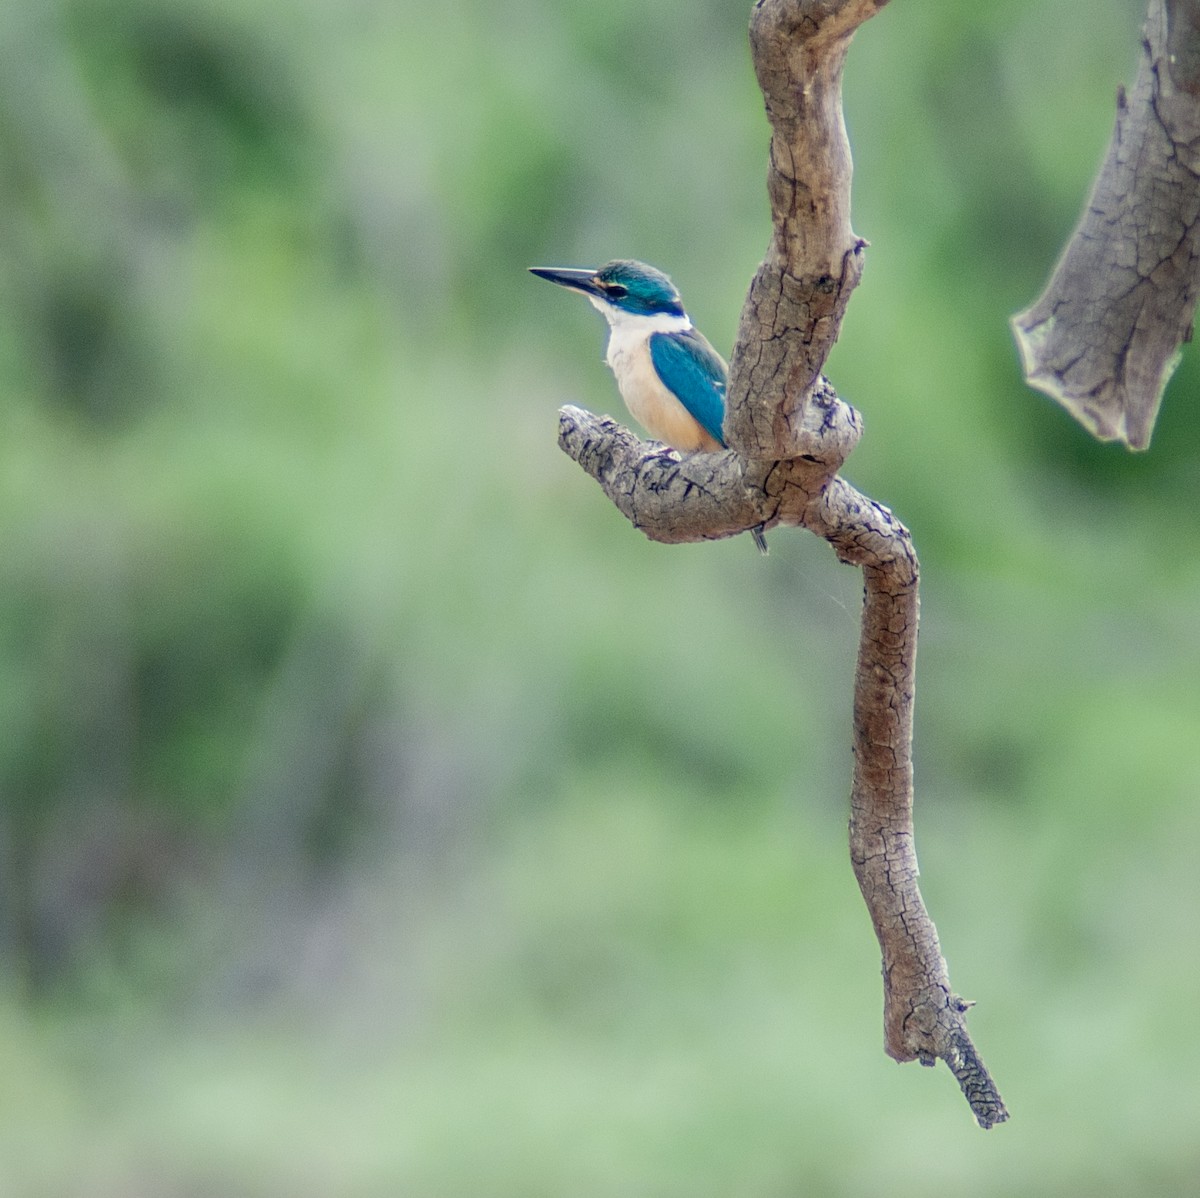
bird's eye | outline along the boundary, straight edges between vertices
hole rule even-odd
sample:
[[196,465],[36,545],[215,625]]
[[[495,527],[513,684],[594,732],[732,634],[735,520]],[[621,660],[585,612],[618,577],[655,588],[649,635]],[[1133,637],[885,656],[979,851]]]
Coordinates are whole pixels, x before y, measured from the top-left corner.
[[628,292],[626,287],[617,283],[611,283],[606,285],[605,289],[608,296],[615,299],[619,299],[625,297]]

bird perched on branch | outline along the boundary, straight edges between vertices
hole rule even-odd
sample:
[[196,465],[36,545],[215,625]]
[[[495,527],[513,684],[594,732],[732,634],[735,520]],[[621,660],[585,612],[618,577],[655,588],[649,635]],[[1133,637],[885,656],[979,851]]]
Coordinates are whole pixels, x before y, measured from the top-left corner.
[[[607,319],[610,331],[606,355],[629,413],[653,436],[683,453],[714,452],[725,448],[723,433],[728,366],[706,338],[694,328],[674,285],[666,274],[636,260],[615,260],[598,269],[530,267],[532,274],[584,294]],[[768,552],[761,524],[750,531],[761,552]]]

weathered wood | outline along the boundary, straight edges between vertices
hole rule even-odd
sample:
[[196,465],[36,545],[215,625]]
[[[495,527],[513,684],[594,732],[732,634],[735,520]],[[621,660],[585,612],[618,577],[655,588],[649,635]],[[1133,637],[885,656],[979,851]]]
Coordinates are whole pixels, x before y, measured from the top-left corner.
[[854,698],[854,766],[849,853],[881,947],[885,996],[885,1050],[898,1061],[948,1062],[981,1126],[989,1128],[1008,1114],[965,1029],[968,1004],[952,993],[935,929],[919,894],[913,838],[912,716],[918,616],[918,565],[909,533],[887,508],[860,494],[837,474],[861,434],[861,421],[820,373],[862,269],[864,245],[849,223],[851,164],[841,111],[841,71],[850,37],[887,0],[757,0],[750,25],[753,56],[772,128],[768,183],[774,234],[745,302],[731,364],[725,452],[684,457],[657,443],[646,443],[615,422],[568,406],[560,412],[559,445],[591,475],[632,523],[652,539],[670,543],[725,538],[760,524],[801,526],[828,540],[841,560],[863,568],[865,599]]
[[1144,30],[1138,73],[1131,92],[1118,91],[1116,125],[1108,152],[1079,223],[1040,299],[1011,319],[1027,382],[1055,399],[1100,440],[1122,440],[1131,450],[1147,449],[1166,385],[1178,361],[1180,345],[1189,338],[1200,282],[1200,5],[1194,0],[1151,0]]

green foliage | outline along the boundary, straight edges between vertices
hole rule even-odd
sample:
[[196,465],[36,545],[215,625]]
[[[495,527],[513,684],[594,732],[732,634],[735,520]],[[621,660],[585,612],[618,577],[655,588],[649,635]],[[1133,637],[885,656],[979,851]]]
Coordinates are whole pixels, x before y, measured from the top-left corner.
[[860,582],[813,539],[777,532],[765,563],[748,542],[669,549],[644,543],[554,446],[555,408],[568,400],[620,414],[593,313],[527,278],[524,267],[640,256],[669,270],[710,339],[728,350],[745,287],[766,242],[765,124],[743,40],[747,12],[730,4],[433,6],[225,0],[64,0],[0,10],[0,950],[11,984],[0,997],[0,1192],[19,1194],[918,1194],[1188,1194],[1196,1176],[1195,924],[1197,567],[1195,354],[1185,354],[1148,456],[1097,445],[1019,380],[1006,318],[1035,294],[1069,231],[1110,130],[1114,88],[1135,62],[1136,6],[1040,4],[889,6],[858,35],[847,64],[847,119],[856,159],[855,227],[873,246],[829,373],[867,423],[848,475],[912,527],[925,569],[918,725],[918,832],[928,900],[1014,1122],[982,1138],[946,1073],[893,1068],[880,1052],[878,957],[844,852],[850,694]]

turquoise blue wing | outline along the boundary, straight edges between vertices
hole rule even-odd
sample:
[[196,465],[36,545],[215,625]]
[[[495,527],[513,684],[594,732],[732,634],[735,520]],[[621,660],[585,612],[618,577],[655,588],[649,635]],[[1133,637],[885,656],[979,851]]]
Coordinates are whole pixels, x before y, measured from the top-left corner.
[[722,359],[705,339],[693,330],[682,332],[654,332],[649,340],[652,363],[662,381],[693,417],[715,440],[724,445],[723,426],[727,380],[727,369]]

